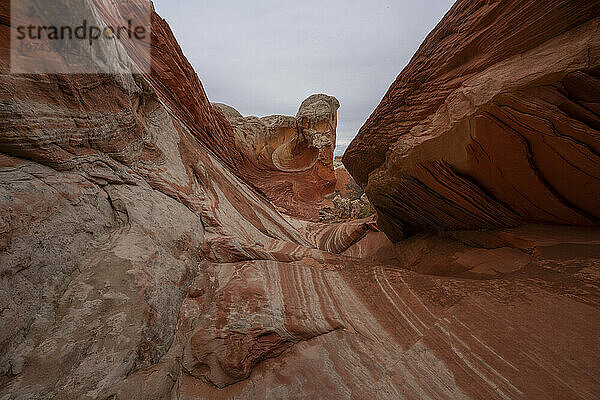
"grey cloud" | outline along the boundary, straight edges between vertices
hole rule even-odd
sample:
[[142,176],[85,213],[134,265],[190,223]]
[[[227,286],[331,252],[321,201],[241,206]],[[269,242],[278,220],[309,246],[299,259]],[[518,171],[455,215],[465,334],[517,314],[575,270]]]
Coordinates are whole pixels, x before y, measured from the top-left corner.
[[449,0],[430,0],[422,2],[403,0],[319,0],[292,1],[270,0],[154,0],[157,10],[170,24],[185,53],[201,79],[211,101],[225,103],[233,106],[245,115],[295,114],[302,100],[314,93],[325,93],[337,97],[340,101],[338,140],[341,144],[349,142],[380,101],[386,90],[409,60],[427,35],[454,2]]

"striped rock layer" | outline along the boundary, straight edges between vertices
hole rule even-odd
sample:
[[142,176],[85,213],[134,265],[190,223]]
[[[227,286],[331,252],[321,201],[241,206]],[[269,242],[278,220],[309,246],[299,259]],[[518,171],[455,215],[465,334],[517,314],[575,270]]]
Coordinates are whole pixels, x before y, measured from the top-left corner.
[[257,184],[270,200],[288,214],[314,220],[318,218],[319,209],[315,204],[334,192],[336,185],[336,176],[334,166],[334,150],[336,145],[337,111],[340,105],[336,98],[322,94],[317,94],[311,96],[302,102],[296,117],[276,115],[259,118],[254,116],[244,117],[232,107],[224,104],[214,104],[225,116],[234,130],[236,144],[248,158],[256,170],[261,171],[261,178]]
[[[139,51],[126,42],[106,44],[105,52],[122,73],[117,75],[10,75],[6,56],[10,25],[6,4],[0,7],[0,226],[0,398],[5,399],[382,399],[596,399],[600,394],[600,345],[600,234],[596,228],[533,225],[484,231],[424,232],[394,245],[371,219],[342,224],[318,224],[284,215],[251,183],[241,178],[232,167],[243,154],[225,146],[231,139],[226,122],[207,102],[198,80],[194,95],[183,79],[189,67],[164,21],[154,14],[153,73],[138,74]],[[116,8],[143,4],[143,0],[129,2],[60,0],[66,11],[110,19],[135,12]]]
[[220,106],[211,104],[195,71],[184,55],[169,26],[153,9],[151,2],[144,0],[121,1],[113,5],[105,1],[94,1],[97,12],[106,23],[112,26],[121,26],[124,16],[143,25],[149,12],[152,26],[151,46],[147,47],[124,36],[121,43],[134,64],[141,69],[152,71],[144,75],[155,90],[156,94],[178,120],[185,124],[197,140],[236,175],[246,181],[279,208],[291,215],[316,220],[319,214],[313,204],[334,191],[335,177],[333,170],[333,154],[337,124],[338,101],[330,96],[314,95],[305,100],[298,111],[296,127],[290,135],[289,121],[284,117],[265,119],[265,126],[256,127],[256,122],[244,125],[241,130],[236,119],[226,118],[231,114],[219,112]]
[[365,190],[378,212],[380,226],[394,242],[423,230],[488,229],[531,223],[598,226],[600,219],[600,88],[600,2],[587,0],[525,1],[466,1],[459,0],[427,38],[408,65],[398,77],[348,149],[343,160],[348,170]]

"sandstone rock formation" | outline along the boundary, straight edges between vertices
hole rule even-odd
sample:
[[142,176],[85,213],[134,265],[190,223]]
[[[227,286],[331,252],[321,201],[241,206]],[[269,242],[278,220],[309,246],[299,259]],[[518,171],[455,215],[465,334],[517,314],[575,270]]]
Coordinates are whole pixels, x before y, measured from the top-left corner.
[[131,60],[139,69],[147,70],[147,60],[151,60],[150,73],[145,75],[162,101],[168,106],[170,111],[181,121],[204,146],[239,176],[249,172],[244,155],[236,146],[233,131],[219,112],[214,112],[195,71],[183,53],[166,21],[154,12],[154,8],[151,0],[136,0],[113,2],[102,0],[93,0],[96,10],[106,24],[119,27],[125,17],[134,21],[145,21],[147,13],[151,14],[151,47],[145,47],[123,35],[120,39],[122,44]]
[[261,118],[255,117],[244,117],[232,107],[224,104],[214,104],[223,114],[234,129],[236,144],[252,162],[256,170],[260,172],[260,179],[250,179],[271,201],[292,215],[314,218],[317,212],[315,203],[334,191],[336,182],[333,161],[333,153],[336,145],[337,111],[340,105],[334,97],[321,94],[309,96],[301,105],[296,117],[276,115]]
[[[270,142],[265,147],[273,146],[280,139],[286,140],[286,146],[280,146],[279,151],[270,162],[262,156],[258,160],[255,151],[261,143],[252,144],[262,127],[253,120],[242,129],[234,129],[226,122],[232,114],[223,115],[214,111],[195,72],[178,45],[167,23],[152,11],[152,39],[150,48],[142,47],[123,38],[123,45],[136,66],[145,66],[146,60],[151,59],[151,73],[146,76],[160,98],[177,118],[190,129],[195,138],[204,144],[205,148],[226,165],[234,174],[248,182],[277,206],[292,215],[316,220],[318,215],[313,203],[332,191],[335,181],[330,167],[335,141],[339,103],[335,98],[322,95],[314,95],[305,100],[298,113],[298,129],[297,142],[285,137],[285,117],[265,118]],[[124,15],[134,20],[154,6],[146,0],[119,2],[113,6],[104,1],[95,1],[96,9],[107,23],[118,25]],[[287,124],[295,124],[288,117]],[[231,108],[234,116],[239,113]],[[217,105],[218,110],[225,105]],[[272,140],[279,135],[279,139]]]
[[345,154],[344,164],[364,189],[378,211],[380,227],[395,241],[422,230],[490,229],[532,223],[598,226],[600,217],[600,74],[600,1],[526,1],[507,0],[503,1],[459,1],[426,40],[408,65],[398,77]]
[[[200,84],[180,70],[188,65],[165,23],[154,14],[153,71],[147,75],[138,74],[138,49],[114,41],[106,45],[107,60],[118,60],[121,75],[10,75],[5,56],[0,63],[0,399],[274,399],[495,399],[526,398],[593,399],[600,396],[599,371],[600,301],[600,233],[593,227],[526,226],[482,232],[468,230],[420,234],[394,245],[371,219],[339,224],[318,224],[283,215],[237,168],[236,163],[253,164],[237,146],[227,121],[208,102]],[[145,2],[59,0],[65,10],[111,18],[133,12],[118,8]],[[10,25],[6,7],[0,4],[0,50],[6,55]],[[190,85],[198,89],[188,100],[176,94]]]

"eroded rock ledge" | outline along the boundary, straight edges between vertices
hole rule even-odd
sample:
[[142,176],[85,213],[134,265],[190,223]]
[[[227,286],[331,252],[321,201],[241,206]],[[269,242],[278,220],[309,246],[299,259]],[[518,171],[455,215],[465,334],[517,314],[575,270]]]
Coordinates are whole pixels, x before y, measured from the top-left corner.
[[531,223],[598,226],[600,219],[600,107],[600,41],[598,1],[526,1],[459,1],[430,35],[391,87],[381,103],[363,127],[345,154],[344,163],[366,192],[378,211],[380,227],[395,241],[423,230],[489,229]]

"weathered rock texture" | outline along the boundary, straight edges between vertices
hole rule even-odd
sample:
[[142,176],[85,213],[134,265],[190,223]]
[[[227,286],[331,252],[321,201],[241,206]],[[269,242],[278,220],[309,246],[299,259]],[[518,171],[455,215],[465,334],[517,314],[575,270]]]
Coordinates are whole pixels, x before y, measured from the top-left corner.
[[123,46],[134,64],[138,67],[146,67],[147,60],[151,60],[151,73],[145,76],[163,102],[168,106],[170,111],[189,129],[195,138],[239,176],[250,173],[247,167],[248,163],[235,144],[234,133],[221,114],[214,112],[195,71],[184,55],[166,21],[153,11],[153,4],[148,0],[137,0],[113,2],[102,0],[93,0],[96,10],[104,21],[110,26],[121,26],[125,17],[134,21],[145,21],[147,13],[151,12],[151,47],[142,47],[140,42],[130,42],[125,34],[121,39]]
[[[261,119],[263,123],[253,120],[243,123],[237,120],[238,112],[232,108],[224,116],[211,105],[195,72],[178,45],[167,23],[153,11],[152,16],[152,39],[150,48],[142,47],[123,38],[123,45],[136,66],[141,67],[150,59],[152,72],[146,76],[160,98],[170,110],[212,154],[224,163],[236,175],[252,185],[277,206],[289,214],[305,218],[317,219],[314,203],[333,191],[335,180],[332,163],[336,137],[338,101],[333,97],[315,94],[304,101],[294,122],[292,117],[276,116]],[[123,15],[136,21],[135,15],[143,15],[151,5],[144,0],[135,0],[109,5],[103,1],[95,1],[98,12],[106,22],[115,25],[121,23]],[[216,109],[223,109],[229,106],[217,105]],[[295,123],[297,129],[292,132],[292,127]],[[234,130],[227,121],[233,122]]]
[[[511,398],[594,399],[599,398],[600,337],[600,234],[596,228],[529,226],[485,232],[462,231],[421,235],[393,245],[370,219],[341,224],[315,224],[282,215],[262,194],[235,174],[226,148],[218,156],[209,150],[226,138],[227,122],[209,106],[199,85],[198,111],[187,120],[184,107],[168,94],[184,81],[168,82],[168,67],[147,77],[137,73],[135,50],[113,41],[104,48],[108,58],[122,67],[122,75],[20,76],[7,74],[7,58],[1,58],[0,91],[0,399],[323,399],[507,399]],[[154,62],[175,67],[182,56],[164,23],[155,16],[157,33],[166,35],[152,47],[161,50]],[[119,2],[62,0],[65,11],[120,16]],[[0,6],[0,49],[6,54],[8,22],[6,6]]]
[[493,228],[519,225],[528,222],[575,225],[599,225],[600,211],[600,1],[501,1],[458,1],[438,26],[428,37],[407,67],[401,73],[345,154],[344,163],[378,210],[380,226],[395,242],[417,231]]
[[244,117],[232,107],[222,104],[214,104],[224,115],[234,129],[237,147],[243,151],[253,163],[255,170],[260,171],[260,179],[250,179],[272,202],[290,214],[314,219],[318,213],[315,203],[334,192],[336,183],[333,155],[336,144],[337,114],[339,103],[334,97],[319,94],[310,96],[301,105],[296,117],[276,115],[261,118],[255,117]]

